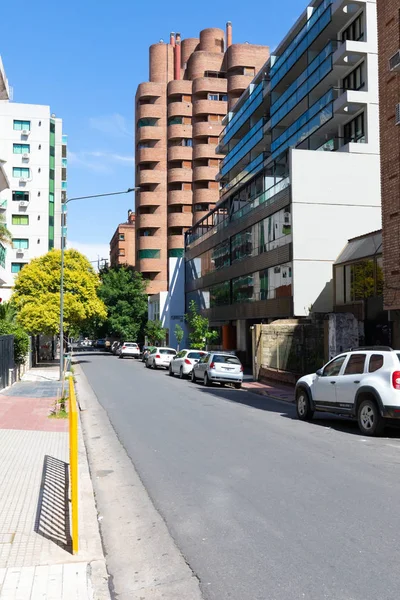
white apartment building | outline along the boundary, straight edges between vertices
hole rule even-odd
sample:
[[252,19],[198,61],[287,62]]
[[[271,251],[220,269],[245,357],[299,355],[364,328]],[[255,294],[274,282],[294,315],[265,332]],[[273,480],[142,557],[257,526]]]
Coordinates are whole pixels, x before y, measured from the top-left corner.
[[2,65],[0,65],[0,214],[5,216],[6,223],[13,236],[12,247],[0,246],[0,297],[3,302],[9,300],[16,274],[32,259],[44,254],[53,248],[61,248],[61,206],[63,194],[66,194],[66,138],[62,134],[62,120],[51,114],[49,106],[15,103],[10,101],[8,84]]

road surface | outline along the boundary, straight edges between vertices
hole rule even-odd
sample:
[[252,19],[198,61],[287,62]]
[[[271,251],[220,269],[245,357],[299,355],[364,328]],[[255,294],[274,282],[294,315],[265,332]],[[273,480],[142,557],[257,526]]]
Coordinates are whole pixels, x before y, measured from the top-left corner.
[[400,432],[393,431],[386,438],[368,439],[360,436],[355,423],[340,418],[318,417],[310,424],[296,420],[293,406],[234,389],[208,388],[170,377],[165,370],[151,371],[134,359],[120,360],[109,354],[89,354],[76,356],[100,402],[106,410],[116,432],[137,470],[156,508],[161,514],[184,557],[200,581],[203,594],[207,600],[399,600],[400,533]]

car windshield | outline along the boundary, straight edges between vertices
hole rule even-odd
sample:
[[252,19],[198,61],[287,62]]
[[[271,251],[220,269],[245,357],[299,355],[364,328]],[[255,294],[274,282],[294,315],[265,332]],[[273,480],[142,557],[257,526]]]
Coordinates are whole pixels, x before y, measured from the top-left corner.
[[236,356],[232,355],[214,355],[212,359],[214,363],[220,363],[237,364],[241,364],[239,360]]
[[176,351],[172,349],[168,349],[164,348],[163,349],[159,349],[159,353],[161,354],[170,355],[175,355],[176,353]]
[[127,347],[137,347],[137,344],[135,343],[130,343],[128,342],[124,344]]
[[187,356],[187,358],[192,359],[198,359],[202,358],[205,354],[204,352],[189,352]]

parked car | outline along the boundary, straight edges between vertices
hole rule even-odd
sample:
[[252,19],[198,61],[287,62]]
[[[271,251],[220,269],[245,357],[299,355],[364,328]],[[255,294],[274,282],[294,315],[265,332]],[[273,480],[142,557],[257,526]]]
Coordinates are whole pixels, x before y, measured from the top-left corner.
[[120,347],[119,350],[119,358],[129,357],[130,356],[135,358],[139,358],[140,352],[140,350],[138,344],[133,342],[123,342]]
[[327,363],[323,368],[312,374],[304,376],[297,382],[295,391],[297,415],[299,419],[306,421],[311,420],[315,411],[326,412],[349,416],[357,418],[359,428],[363,435],[369,436],[380,435],[388,421],[400,418],[400,352],[387,347],[378,347],[363,347],[342,353]]
[[211,352],[202,357],[193,367],[191,374],[191,379],[193,383],[200,379],[203,381],[204,385],[209,386],[215,383],[219,383],[223,386],[228,383],[233,383],[237,389],[241,389],[243,378],[243,367],[239,359],[233,354],[221,352]]
[[201,358],[207,354],[206,352],[197,350],[185,349],[177,353],[172,359],[169,366],[169,375],[174,377],[174,374],[179,374],[179,377],[182,379],[190,375],[194,364],[198,362]]
[[114,341],[111,346],[111,351],[113,355],[117,354],[118,349],[121,343],[118,341]]
[[100,349],[105,348],[105,340],[103,339],[97,339],[94,344],[94,347]]
[[147,358],[151,351],[155,349],[155,347],[153,346],[144,346],[142,350],[141,357],[142,355],[142,362],[146,363]]
[[155,369],[160,368],[164,368],[169,369],[169,365],[172,359],[176,354],[176,350],[171,348],[163,347],[157,347],[152,349],[152,350],[147,357],[146,362],[146,367]]

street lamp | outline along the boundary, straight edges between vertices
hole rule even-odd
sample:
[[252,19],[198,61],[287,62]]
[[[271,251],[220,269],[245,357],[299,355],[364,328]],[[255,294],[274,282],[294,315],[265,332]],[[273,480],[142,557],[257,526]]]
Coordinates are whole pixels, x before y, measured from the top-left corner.
[[64,252],[65,248],[64,239],[64,233],[66,209],[67,204],[72,201],[88,199],[109,196],[125,194],[141,190],[140,187],[134,187],[123,191],[77,197],[66,199],[62,204],[61,235],[61,266],[60,289],[60,381],[63,381],[64,365],[64,333],[63,328],[64,306]]

